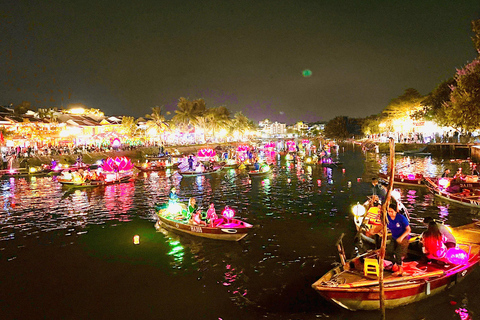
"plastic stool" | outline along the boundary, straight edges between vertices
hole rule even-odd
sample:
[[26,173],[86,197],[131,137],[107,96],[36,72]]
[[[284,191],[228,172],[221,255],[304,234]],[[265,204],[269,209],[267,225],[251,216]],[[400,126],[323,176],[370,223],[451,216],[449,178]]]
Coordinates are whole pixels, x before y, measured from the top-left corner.
[[377,259],[367,258],[365,258],[364,261],[364,274],[367,275],[372,274],[377,276],[378,278],[379,274],[379,264]]

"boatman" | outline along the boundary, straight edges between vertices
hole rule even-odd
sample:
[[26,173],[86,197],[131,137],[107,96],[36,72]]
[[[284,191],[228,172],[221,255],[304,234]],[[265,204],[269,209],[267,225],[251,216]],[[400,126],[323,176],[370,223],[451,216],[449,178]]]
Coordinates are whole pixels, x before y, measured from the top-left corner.
[[372,177],[372,194],[373,196],[377,196],[381,202],[382,204],[385,200],[385,199],[387,192],[386,188],[382,185],[379,182],[378,178],[374,177],[373,179]]

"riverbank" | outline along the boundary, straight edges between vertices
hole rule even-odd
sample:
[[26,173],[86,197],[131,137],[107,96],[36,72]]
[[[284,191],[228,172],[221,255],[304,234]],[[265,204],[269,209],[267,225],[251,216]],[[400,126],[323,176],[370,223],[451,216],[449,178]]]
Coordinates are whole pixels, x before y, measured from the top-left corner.
[[[108,158],[109,157],[119,157],[124,156],[129,158],[134,162],[144,162],[148,156],[155,156],[159,154],[159,147],[155,146],[156,147],[139,147],[133,150],[120,150],[96,152],[87,152],[81,153],[83,162],[87,164],[92,164],[99,160]],[[58,155],[40,156],[35,156],[28,158],[15,159],[13,166],[14,168],[25,167],[28,161],[28,166],[39,166],[43,164],[48,164],[53,160],[54,160],[60,163],[69,164],[74,164],[80,154],[75,154]],[[235,143],[212,144],[192,145],[183,146],[185,145],[173,146],[164,149],[170,153],[177,151],[181,154],[196,154],[201,148],[218,148],[218,146],[225,148],[229,146],[235,146],[240,143],[233,142]]]

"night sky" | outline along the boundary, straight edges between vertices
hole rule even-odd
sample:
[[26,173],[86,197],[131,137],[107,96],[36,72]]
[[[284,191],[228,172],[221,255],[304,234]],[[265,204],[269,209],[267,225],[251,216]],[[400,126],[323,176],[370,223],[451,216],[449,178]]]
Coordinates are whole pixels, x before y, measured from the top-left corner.
[[[17,104],[27,100],[37,107],[65,107],[71,103],[83,103],[88,107],[101,109],[108,115],[146,116],[154,106],[162,106],[173,113],[180,97],[205,99],[208,107],[225,106],[233,112],[241,111],[251,119],[258,120],[265,118],[290,124],[295,121],[327,121],[336,116],[363,117],[378,113],[386,107],[390,100],[403,94],[406,88],[415,88],[424,96],[477,56],[472,42],[471,20],[480,19],[480,1],[472,1],[300,1],[189,1],[117,1],[3,0],[0,4],[0,105]],[[301,72],[308,69],[313,73],[306,78]]]

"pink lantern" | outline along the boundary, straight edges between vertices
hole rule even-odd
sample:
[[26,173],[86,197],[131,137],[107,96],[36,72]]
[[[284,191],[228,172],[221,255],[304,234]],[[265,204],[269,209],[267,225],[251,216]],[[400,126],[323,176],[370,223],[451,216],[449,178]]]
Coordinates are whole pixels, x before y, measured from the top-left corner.
[[447,260],[451,263],[457,265],[463,265],[467,264],[468,260],[468,254],[463,250],[459,248],[455,247],[447,250],[446,257]]
[[415,175],[413,174],[408,174],[407,178],[409,179],[407,180],[415,180]]
[[223,209],[222,214],[225,218],[229,219],[233,218],[235,214],[233,209],[229,208],[231,207],[226,206],[224,210]]

